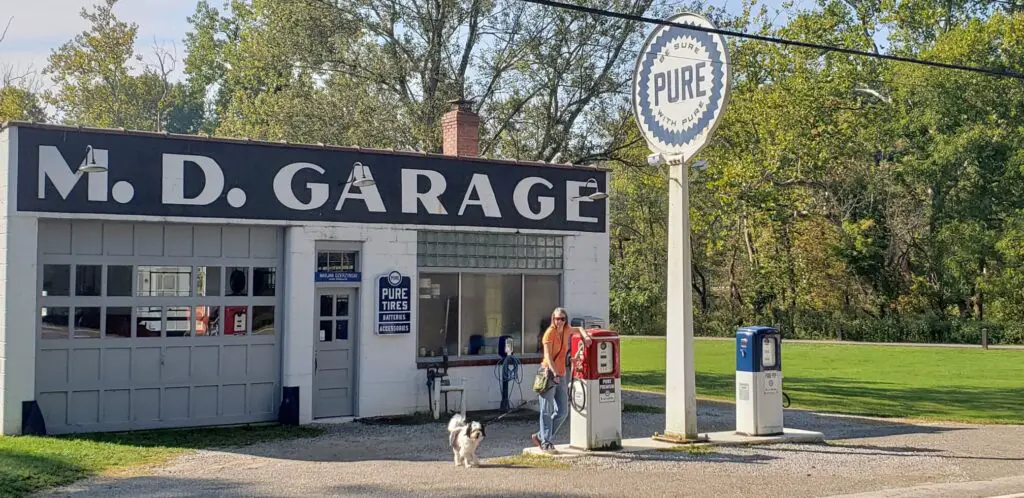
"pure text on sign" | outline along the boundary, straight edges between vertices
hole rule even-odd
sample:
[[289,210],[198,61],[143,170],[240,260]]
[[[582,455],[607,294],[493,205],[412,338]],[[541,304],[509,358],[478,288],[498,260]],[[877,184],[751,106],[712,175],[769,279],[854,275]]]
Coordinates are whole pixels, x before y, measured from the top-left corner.
[[380,299],[381,306],[379,311],[384,312],[394,312],[409,311],[410,300],[409,295],[409,288],[382,288]]

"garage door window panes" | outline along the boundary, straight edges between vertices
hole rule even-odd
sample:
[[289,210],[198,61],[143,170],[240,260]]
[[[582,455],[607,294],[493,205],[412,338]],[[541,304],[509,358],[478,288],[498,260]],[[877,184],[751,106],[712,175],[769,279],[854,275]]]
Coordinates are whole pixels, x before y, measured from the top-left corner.
[[136,271],[137,279],[136,295],[142,297],[187,297],[191,294],[192,267],[184,266],[139,266]]
[[198,266],[196,269],[196,296],[221,296],[222,267],[216,266]]
[[40,338],[44,340],[79,340],[147,338],[194,338],[216,336],[242,337],[252,335],[271,336],[277,334],[276,280],[277,270],[275,266],[137,265],[72,264],[44,264],[41,273]]
[[42,339],[57,340],[68,339],[70,331],[69,324],[69,315],[70,309],[67,307],[43,307],[41,311],[42,319],[42,326],[41,335]]
[[105,332],[105,337],[110,338],[130,338],[132,329],[131,320],[131,307],[107,307],[105,315],[106,319]]
[[561,236],[444,232],[420,232],[418,244],[419,277],[418,352],[420,356],[438,356],[445,350],[452,356],[497,355],[501,336],[512,336],[517,354],[538,354],[539,338],[547,327],[551,311],[561,303],[561,276],[564,241]]
[[49,264],[44,266],[43,271],[42,296],[70,296],[70,285],[71,265],[63,264]]

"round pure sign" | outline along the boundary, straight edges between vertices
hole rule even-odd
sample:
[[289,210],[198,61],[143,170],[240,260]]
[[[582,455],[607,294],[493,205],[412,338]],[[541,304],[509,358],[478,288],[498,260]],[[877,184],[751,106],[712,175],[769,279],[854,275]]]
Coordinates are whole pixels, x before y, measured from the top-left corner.
[[[674,26],[660,25],[650,34],[638,59],[634,75],[632,97],[633,108],[638,126],[653,151],[668,155],[682,155],[684,159],[689,159],[698,153],[713,133],[727,103],[730,81],[728,54],[724,37],[717,34]],[[685,13],[670,18],[668,22],[715,28],[708,20],[696,14]]]

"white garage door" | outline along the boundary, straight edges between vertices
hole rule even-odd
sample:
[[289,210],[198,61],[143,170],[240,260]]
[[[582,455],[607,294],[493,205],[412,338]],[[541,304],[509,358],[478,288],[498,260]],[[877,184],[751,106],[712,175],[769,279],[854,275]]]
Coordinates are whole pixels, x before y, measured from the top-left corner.
[[223,226],[40,220],[38,289],[40,304],[37,338],[36,390],[38,400],[49,434],[226,424],[275,420],[280,396],[281,294],[278,276],[283,248],[283,233],[276,227]]

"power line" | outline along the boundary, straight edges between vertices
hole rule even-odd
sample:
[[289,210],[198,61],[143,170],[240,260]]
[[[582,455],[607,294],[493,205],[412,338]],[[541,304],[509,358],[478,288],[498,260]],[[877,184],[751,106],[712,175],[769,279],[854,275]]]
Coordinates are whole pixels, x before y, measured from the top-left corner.
[[841,47],[831,46],[739,32],[674,22],[607,10],[565,3],[553,0],[521,0],[525,2],[581,12],[608,17],[613,17],[630,21],[674,27],[723,35],[794,46],[868,57],[935,67],[980,73],[1000,77],[1008,77],[1024,81],[1024,75],[1013,71],[999,70],[937,62],[891,55],[874,53]]

